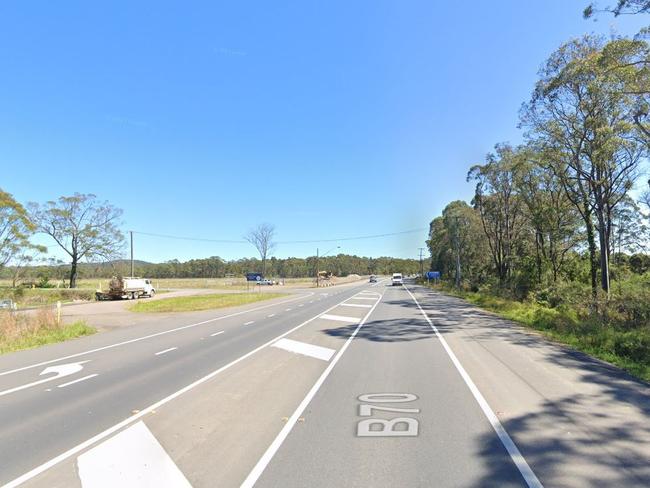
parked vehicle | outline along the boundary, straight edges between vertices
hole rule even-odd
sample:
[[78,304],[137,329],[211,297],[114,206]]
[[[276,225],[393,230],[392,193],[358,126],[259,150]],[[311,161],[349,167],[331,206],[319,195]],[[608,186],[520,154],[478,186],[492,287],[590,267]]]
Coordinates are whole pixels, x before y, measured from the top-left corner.
[[150,280],[148,279],[133,277],[113,277],[109,284],[109,290],[105,292],[101,290],[97,290],[95,295],[97,300],[132,299],[136,299],[142,297],[151,297],[155,295],[155,290]]
[[393,273],[392,277],[391,282],[393,286],[399,286],[403,285],[403,277],[401,273]]
[[267,279],[263,279],[256,282],[259,285],[266,285],[270,286],[275,284],[276,283],[272,280]]
[[0,310],[16,310],[17,308],[17,304],[10,299],[3,299],[1,300],[0,301]]

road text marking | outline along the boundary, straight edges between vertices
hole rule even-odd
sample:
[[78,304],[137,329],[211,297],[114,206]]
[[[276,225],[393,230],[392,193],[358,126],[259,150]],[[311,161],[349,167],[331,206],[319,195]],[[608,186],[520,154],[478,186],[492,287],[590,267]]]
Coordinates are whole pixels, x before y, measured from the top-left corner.
[[374,305],[363,318],[335,356],[329,363],[327,367],[307,394],[268,448],[245,479],[240,488],[252,488],[266,468],[304,411],[318,391],[361,328],[381,301],[381,297]]

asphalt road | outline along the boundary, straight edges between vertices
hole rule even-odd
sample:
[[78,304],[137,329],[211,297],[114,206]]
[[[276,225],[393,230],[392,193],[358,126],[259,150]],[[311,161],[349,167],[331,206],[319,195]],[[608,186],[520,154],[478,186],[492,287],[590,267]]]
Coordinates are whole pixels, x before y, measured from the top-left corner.
[[10,486],[70,487],[129,486],[437,486],[441,487],[526,486],[650,486],[650,393],[647,384],[635,381],[615,368],[559,346],[457,300],[408,283],[404,288],[380,284],[358,284],[302,292],[282,299],[226,311],[173,315],[83,339],[0,357],[0,482]]

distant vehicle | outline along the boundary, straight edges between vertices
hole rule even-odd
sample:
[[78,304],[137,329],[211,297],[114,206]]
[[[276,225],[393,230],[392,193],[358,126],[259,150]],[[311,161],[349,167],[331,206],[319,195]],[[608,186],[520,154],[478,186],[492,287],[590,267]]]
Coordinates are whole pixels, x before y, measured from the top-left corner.
[[369,278],[369,282],[372,283],[376,283],[377,281],[377,277],[375,275],[371,275]]
[[97,300],[132,299],[136,299],[142,297],[153,297],[155,294],[155,289],[152,284],[150,279],[139,278],[135,277],[113,277],[109,284],[109,290],[106,292],[97,290],[95,295]]
[[403,277],[401,273],[393,273],[392,277],[391,282],[393,286],[402,285],[403,285]]
[[0,301],[0,310],[15,310],[17,309],[17,305],[10,299],[3,299],[1,300]]
[[257,285],[266,285],[270,286],[275,284],[276,283],[272,280],[266,279],[256,281]]

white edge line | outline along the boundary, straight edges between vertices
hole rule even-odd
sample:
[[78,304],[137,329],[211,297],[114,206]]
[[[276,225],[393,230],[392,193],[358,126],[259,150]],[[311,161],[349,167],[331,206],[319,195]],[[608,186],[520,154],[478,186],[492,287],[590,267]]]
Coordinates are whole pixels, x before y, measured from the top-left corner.
[[98,373],[94,374],[91,374],[81,378],[65,383],[61,384],[56,387],[60,388],[63,388],[70,385],[89,379],[98,376]]
[[176,350],[179,348],[177,347],[172,347],[155,353],[156,356],[164,354],[171,351]]
[[218,317],[168,330],[117,343],[112,344],[62,357],[6,371],[0,373],[1,376],[53,363],[65,360],[124,345],[163,335],[174,332],[225,319],[251,312],[256,311],[301,299],[314,295],[313,291],[291,299],[254,308]]
[[[6,484],[1,488],[15,488],[61,462],[100,441],[167,403],[176,398],[202,384],[238,363],[251,356],[280,339],[286,336],[311,322],[317,319],[321,315],[319,314],[263,344],[225,365],[177,391],[107,429],[31,470]],[[338,306],[338,303],[324,311],[327,312]],[[347,342],[341,350],[342,352],[346,346]],[[373,311],[371,310],[368,315]]]
[[217,332],[209,335],[212,337],[219,335],[225,332],[226,331],[221,331]]
[[368,318],[372,313],[381,301],[382,295],[364,317],[354,331],[328,365],[327,367],[307,394],[271,444],[259,460],[239,488],[252,488],[266,468],[296,423],[301,414],[306,408],[320,388],[328,376]]
[[416,298],[407,287],[403,285],[417,306],[420,312],[435,333],[440,342],[468,387],[508,453],[527,484],[531,488],[543,488],[543,486],[530,467],[516,445],[503,426],[489,405],[444,338],[437,328],[425,312]]

